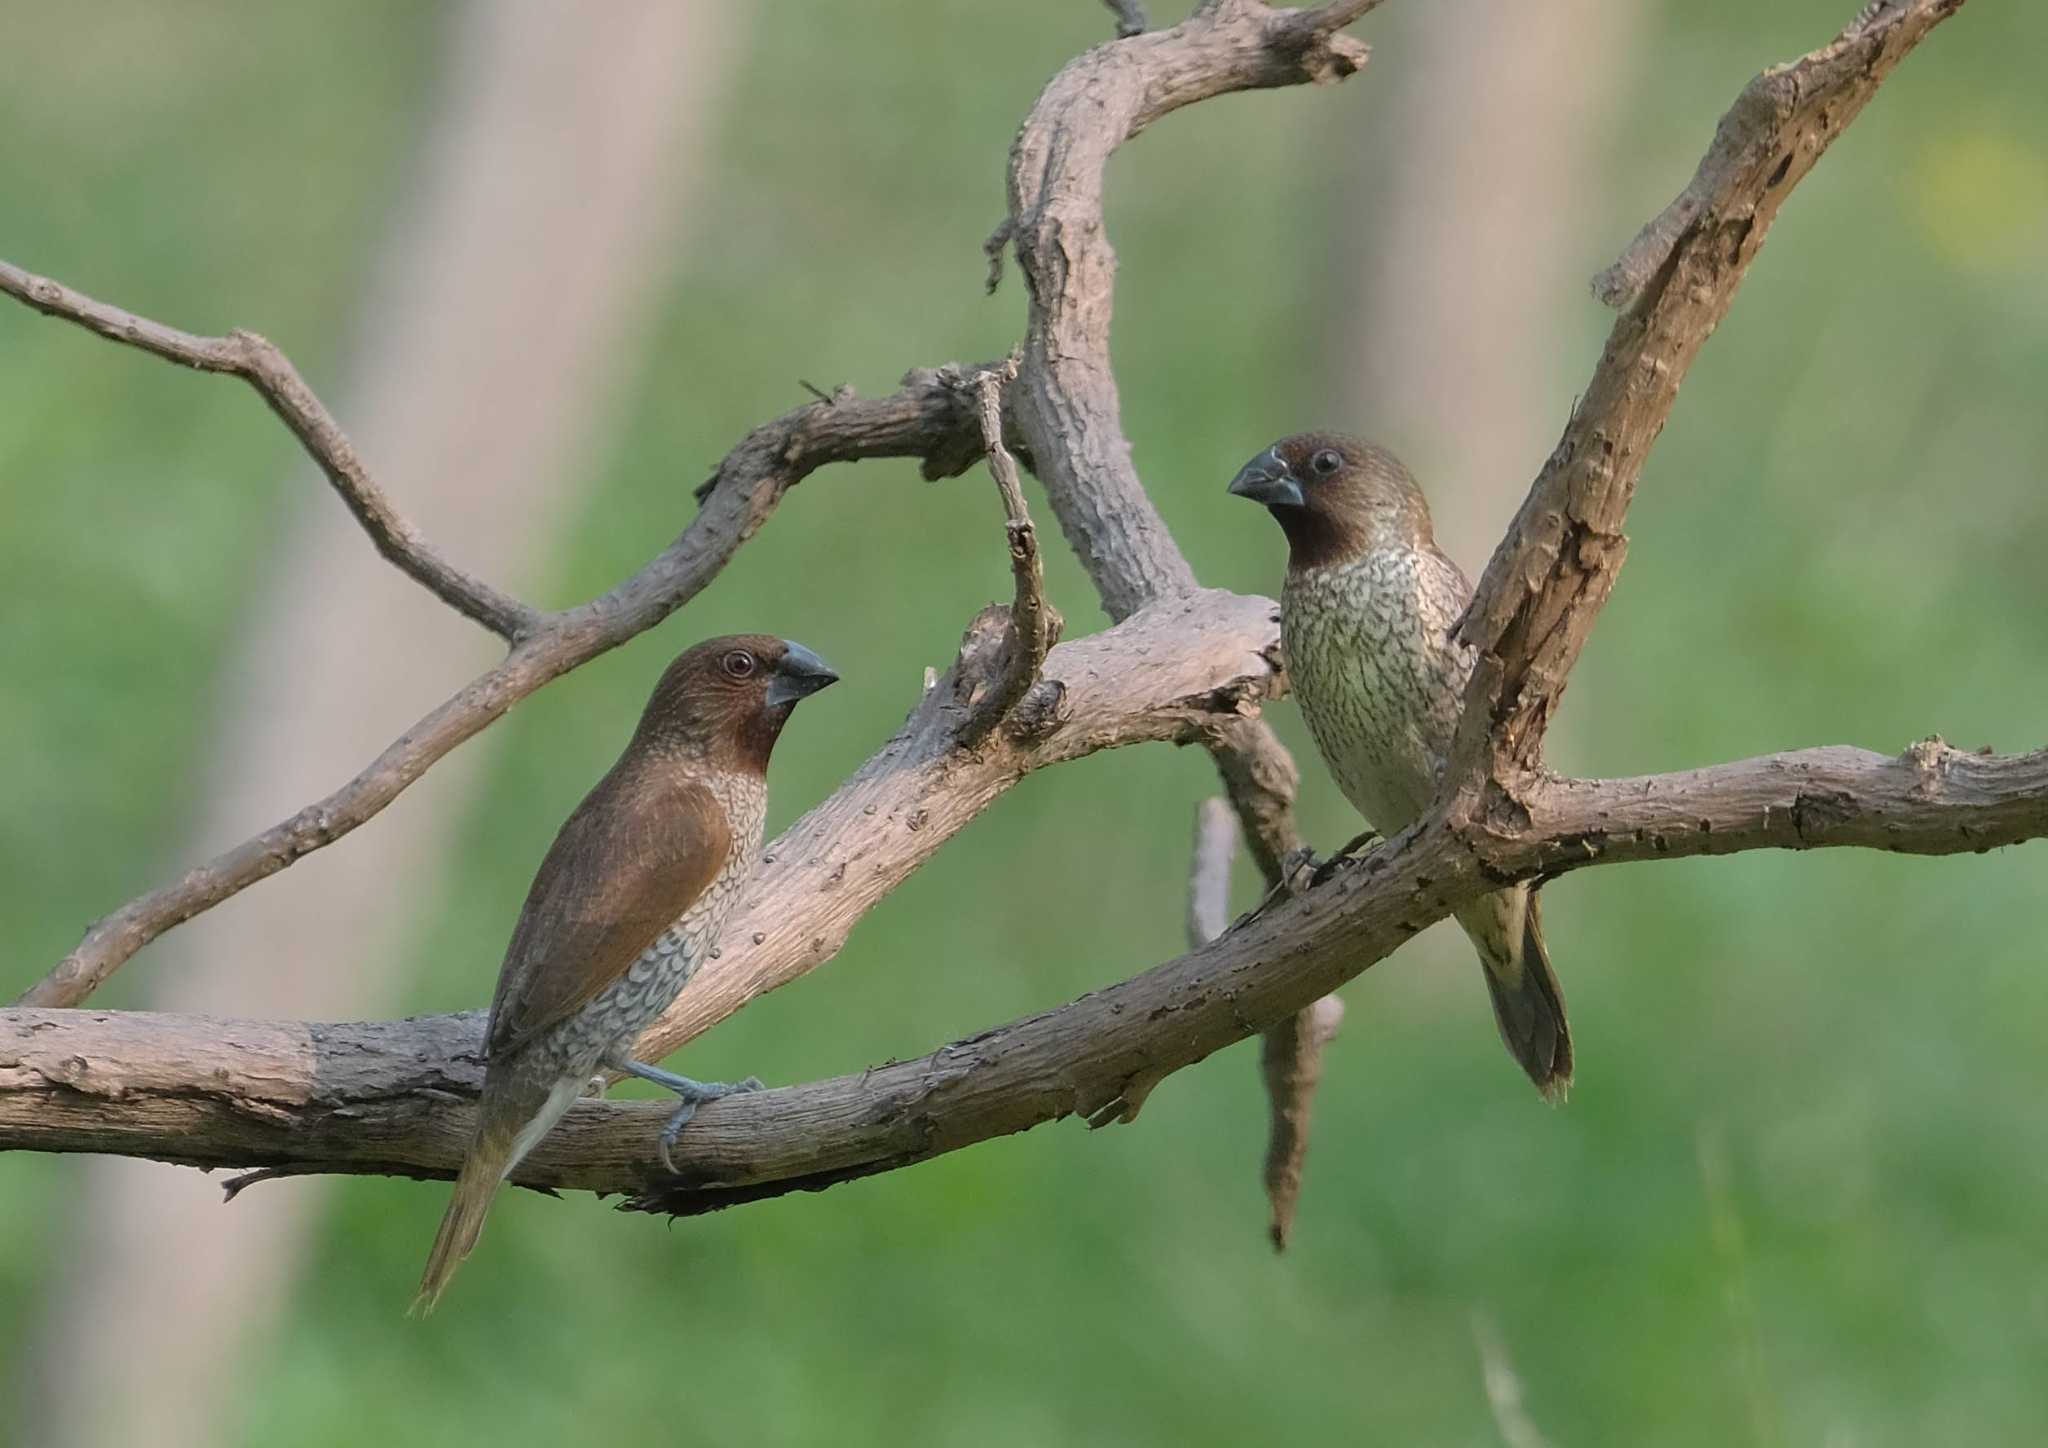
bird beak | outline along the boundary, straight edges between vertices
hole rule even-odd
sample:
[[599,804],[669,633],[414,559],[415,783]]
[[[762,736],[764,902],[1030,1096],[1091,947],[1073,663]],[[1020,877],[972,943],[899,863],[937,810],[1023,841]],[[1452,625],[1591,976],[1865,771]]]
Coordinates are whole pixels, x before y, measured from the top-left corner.
[[801,644],[784,639],[785,652],[768,687],[766,701],[771,708],[792,705],[837,681],[840,676],[822,658]]
[[1229,485],[1228,492],[1272,508],[1304,506],[1305,500],[1301,484],[1275,449],[1269,448],[1244,466]]

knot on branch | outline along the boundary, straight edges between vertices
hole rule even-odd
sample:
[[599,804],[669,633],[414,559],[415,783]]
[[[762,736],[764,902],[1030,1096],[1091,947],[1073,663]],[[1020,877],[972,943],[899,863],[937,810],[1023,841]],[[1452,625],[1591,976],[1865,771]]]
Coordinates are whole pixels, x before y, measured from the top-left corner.
[[1338,83],[1357,73],[1367,65],[1371,52],[1369,46],[1349,35],[1327,31],[1310,31],[1296,44],[1291,37],[1281,45],[1290,63],[1309,84],[1322,85]]
[[1951,759],[1958,753],[1940,735],[1932,735],[1910,744],[1900,757],[1917,773],[1916,792],[1926,796],[1936,793],[1946,777]]

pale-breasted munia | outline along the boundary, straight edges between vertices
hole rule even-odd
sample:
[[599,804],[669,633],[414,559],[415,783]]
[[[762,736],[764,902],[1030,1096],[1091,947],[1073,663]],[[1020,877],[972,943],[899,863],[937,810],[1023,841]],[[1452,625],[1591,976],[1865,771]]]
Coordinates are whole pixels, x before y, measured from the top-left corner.
[[682,1101],[661,1137],[662,1160],[700,1102],[760,1086],[697,1083],[631,1058],[631,1047],[715,950],[722,926],[753,869],[763,843],[768,757],[797,702],[837,680],[837,674],[805,646],[769,636],[713,638],[682,653],[664,672],[623,755],[563,824],[533,881],[503,962],[486,1032],[486,1073],[474,1133],[422,1278],[414,1309],[428,1312],[477,1238],[498,1187],[605,1067],[673,1089]]
[[[1474,657],[1452,634],[1473,590],[1459,567],[1435,546],[1427,503],[1403,464],[1379,447],[1339,434],[1307,433],[1284,439],[1245,464],[1228,490],[1266,506],[1286,534],[1291,555],[1282,593],[1281,628],[1288,677],[1319,751],[1345,795],[1375,829],[1391,834],[1415,822],[1431,804],[1453,742]],[[1573,1053],[1562,994],[1546,952],[1535,889],[1519,885],[1484,895],[1455,913],[1479,953],[1504,1044],[1546,1097],[1559,1100],[1572,1080]]]

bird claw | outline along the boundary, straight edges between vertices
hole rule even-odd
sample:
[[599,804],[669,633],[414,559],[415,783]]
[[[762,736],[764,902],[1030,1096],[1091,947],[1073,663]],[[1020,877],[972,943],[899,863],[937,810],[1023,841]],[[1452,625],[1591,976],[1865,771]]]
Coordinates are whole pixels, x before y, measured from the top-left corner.
[[1383,837],[1377,830],[1367,829],[1348,842],[1329,858],[1313,864],[1310,873],[1309,888],[1320,886],[1370,850],[1383,842]]
[[1383,837],[1376,831],[1368,829],[1352,839],[1333,855],[1319,860],[1311,847],[1301,846],[1287,853],[1280,861],[1279,878],[1257,905],[1232,924],[1234,928],[1250,923],[1281,901],[1298,896],[1324,884],[1374,846],[1383,842]]
[[683,1129],[695,1115],[699,1103],[693,1100],[685,1100],[675,1111],[664,1126],[658,1141],[659,1156],[665,1170],[671,1175],[676,1175],[678,1171],[672,1156],[673,1148]]
[[659,1156],[664,1167],[672,1176],[678,1172],[671,1153],[681,1133],[694,1117],[701,1103],[738,1094],[746,1094],[767,1089],[758,1077],[750,1076],[737,1083],[698,1082],[679,1076],[660,1081],[681,1098],[681,1102],[665,1124],[658,1140]]

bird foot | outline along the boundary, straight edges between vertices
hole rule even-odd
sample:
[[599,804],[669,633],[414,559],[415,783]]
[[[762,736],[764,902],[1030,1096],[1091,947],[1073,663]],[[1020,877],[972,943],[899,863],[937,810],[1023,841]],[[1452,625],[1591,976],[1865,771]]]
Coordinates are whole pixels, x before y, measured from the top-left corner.
[[672,1175],[676,1173],[672,1152],[675,1143],[702,1103],[729,1096],[766,1089],[760,1078],[750,1076],[737,1083],[700,1082],[641,1062],[626,1060],[616,1063],[620,1069],[672,1091],[682,1100],[664,1126],[658,1141],[661,1163]]
[[1234,928],[1250,923],[1280,902],[1305,893],[1325,883],[1375,845],[1382,843],[1382,835],[1369,829],[1352,839],[1334,855],[1326,859],[1318,859],[1311,847],[1301,846],[1283,856],[1280,862],[1279,879],[1256,905],[1232,924]]
[[1320,886],[1384,840],[1376,830],[1367,829],[1348,842],[1328,859],[1313,863],[1310,871],[1309,888]]

